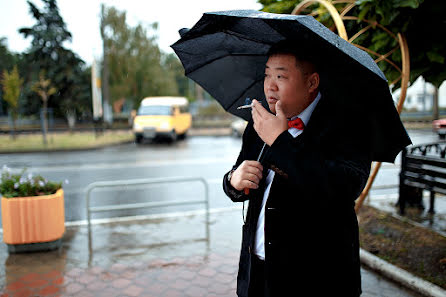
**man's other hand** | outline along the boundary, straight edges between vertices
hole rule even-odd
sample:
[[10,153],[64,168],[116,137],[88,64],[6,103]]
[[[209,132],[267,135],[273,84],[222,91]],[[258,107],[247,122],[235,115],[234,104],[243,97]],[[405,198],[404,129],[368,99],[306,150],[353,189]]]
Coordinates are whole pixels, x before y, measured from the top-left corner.
[[263,167],[260,162],[256,161],[252,161],[244,160],[238,167],[234,172],[231,178],[230,183],[233,187],[239,191],[241,191],[246,188],[253,189],[257,189],[260,181],[262,177]]
[[271,146],[279,135],[288,129],[288,122],[286,117],[282,109],[280,100],[276,103],[275,107],[276,111],[276,116],[267,111],[257,100],[253,100],[252,115],[254,123],[254,128],[259,136],[267,145]]

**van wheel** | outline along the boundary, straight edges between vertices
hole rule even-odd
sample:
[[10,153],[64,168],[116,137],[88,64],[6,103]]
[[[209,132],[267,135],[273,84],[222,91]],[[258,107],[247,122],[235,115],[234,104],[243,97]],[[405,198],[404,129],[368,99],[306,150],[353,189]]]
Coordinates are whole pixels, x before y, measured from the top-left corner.
[[178,139],[178,135],[176,133],[174,129],[171,134],[171,139],[170,139],[172,143],[176,141]]
[[137,144],[141,144],[143,139],[143,137],[139,135],[140,136],[135,136],[135,141]]
[[179,135],[178,134],[178,139],[181,140],[182,140],[186,139],[187,135],[187,132],[184,133]]

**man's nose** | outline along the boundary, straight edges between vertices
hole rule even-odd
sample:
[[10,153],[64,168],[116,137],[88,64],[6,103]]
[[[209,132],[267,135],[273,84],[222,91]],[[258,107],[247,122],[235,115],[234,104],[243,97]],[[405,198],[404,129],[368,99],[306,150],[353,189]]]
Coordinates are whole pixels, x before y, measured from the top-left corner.
[[266,87],[267,90],[276,91],[277,89],[277,84],[272,80],[267,80],[269,81],[265,81]]

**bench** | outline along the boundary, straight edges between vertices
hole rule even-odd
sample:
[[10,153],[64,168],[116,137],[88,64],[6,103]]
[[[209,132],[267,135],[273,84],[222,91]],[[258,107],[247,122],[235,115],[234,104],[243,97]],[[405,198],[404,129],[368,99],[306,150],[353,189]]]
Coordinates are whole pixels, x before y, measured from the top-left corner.
[[423,190],[430,191],[430,202],[429,213],[434,214],[435,193],[446,194],[446,142],[438,142],[436,143],[426,144],[405,148],[402,153],[402,158],[399,189],[399,198],[398,202],[400,214],[404,216],[406,204],[414,205],[424,209],[422,200]]

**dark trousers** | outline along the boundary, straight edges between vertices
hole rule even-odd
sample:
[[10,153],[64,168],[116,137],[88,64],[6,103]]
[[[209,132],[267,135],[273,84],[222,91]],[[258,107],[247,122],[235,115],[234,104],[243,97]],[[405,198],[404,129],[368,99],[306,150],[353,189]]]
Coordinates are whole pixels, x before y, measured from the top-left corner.
[[268,293],[267,286],[267,282],[265,277],[266,273],[265,268],[265,261],[259,259],[256,255],[252,254],[251,257],[251,262],[250,281],[248,293],[248,297],[270,297]]

